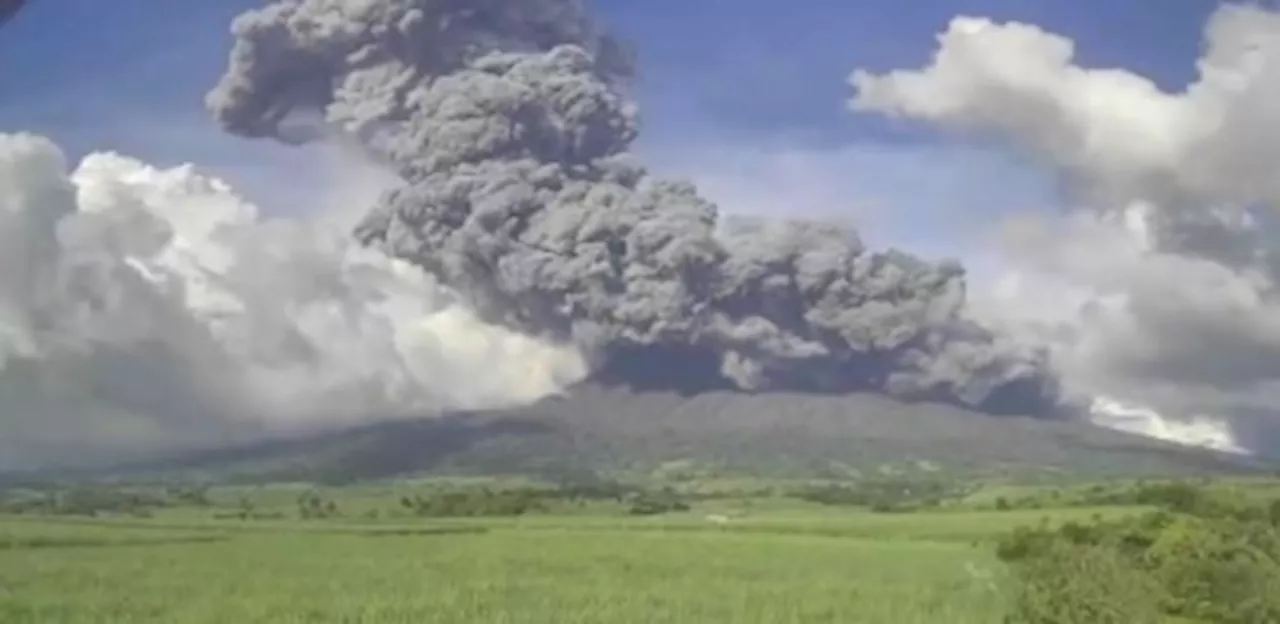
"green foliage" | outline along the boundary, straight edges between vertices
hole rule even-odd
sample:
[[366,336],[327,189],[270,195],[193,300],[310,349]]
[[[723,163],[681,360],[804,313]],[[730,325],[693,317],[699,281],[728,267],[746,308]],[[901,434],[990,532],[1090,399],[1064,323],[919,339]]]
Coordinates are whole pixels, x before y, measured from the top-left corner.
[[[190,521],[159,518],[120,527],[111,519],[60,518],[55,523],[69,528],[55,536],[31,519],[0,520],[0,534],[8,528],[59,539],[100,540],[103,546],[0,550],[0,622],[7,624],[214,624],[228,622],[291,624],[331,622],[453,624],[568,624],[592,622],[623,624],[729,622],[736,624],[992,624],[1004,615],[1006,602],[1001,593],[967,571],[990,572],[993,584],[1003,581],[995,558],[961,540],[916,539],[954,524],[951,514],[896,516],[810,510],[797,516],[794,507],[783,514],[746,519],[710,529],[702,516],[536,516],[517,522],[486,518],[364,527],[350,515],[342,524],[223,522],[216,531],[225,538],[215,543],[175,541],[184,535],[162,526]],[[323,493],[352,511],[357,493],[328,489]],[[846,534],[814,538],[819,526]],[[153,538],[157,543],[127,543],[136,538]],[[265,493],[255,499],[263,506],[272,497]],[[292,491],[283,502],[291,506],[298,492]],[[464,533],[456,527],[486,528]]]
[[1021,571],[1023,581],[1011,613],[1005,620],[1006,624],[1158,624],[1163,621],[1159,604],[1160,586],[1116,550],[1099,545],[1070,545],[1050,541],[1038,556],[1027,561]]
[[23,515],[28,514],[85,516],[112,515],[125,515],[139,517],[151,515],[154,510],[167,506],[169,502],[163,495],[147,491],[113,488],[101,486],[79,486],[60,491],[34,492],[11,494],[0,501],[0,509],[3,513]]
[[210,486],[202,484],[193,485],[155,484],[104,484],[83,483],[79,484],[47,484],[38,489],[21,490],[17,489],[0,492],[0,513],[15,515],[86,516],[117,516],[148,517],[161,510],[178,507],[193,508],[207,508],[217,506],[210,496]]
[[183,485],[169,486],[166,490],[167,496],[176,504],[193,506],[198,507],[208,507],[214,505],[209,496],[209,487],[202,484],[200,485]]
[[669,488],[652,491],[602,480],[565,483],[555,487],[511,487],[501,488],[485,487],[454,489],[401,496],[399,506],[419,517],[499,517],[520,516],[537,513],[549,513],[559,508],[581,506],[587,502],[607,502],[623,504],[631,515],[648,515],[688,510],[690,506],[681,495]]
[[569,476],[562,476],[555,480],[556,497],[572,502],[587,501],[604,501],[623,502],[626,497],[640,491],[639,488],[608,479],[602,478],[592,473]]
[[1166,606],[1168,613],[1200,621],[1230,624],[1249,624],[1280,621],[1280,534],[1269,524],[1228,518],[1185,518],[1171,524],[1146,553],[1145,566],[1168,590],[1169,598]]
[[902,512],[940,506],[945,500],[962,498],[968,492],[954,484],[939,480],[911,479],[869,479],[846,483],[802,488],[792,493],[795,498],[824,505],[865,507],[878,512]]
[[[307,491],[300,495],[297,501],[299,517],[303,519],[320,519],[341,517],[340,512],[335,501],[323,499],[317,491]],[[252,512],[251,508],[244,512],[245,517]]]
[[1174,482],[1157,484],[1138,484],[1130,493],[1130,500],[1115,501],[1120,504],[1129,502],[1140,505],[1152,505],[1162,507],[1174,512],[1190,514],[1212,514],[1215,510],[1215,502],[1208,490],[1185,482]]
[[680,498],[676,493],[669,489],[664,489],[656,492],[644,492],[634,495],[629,501],[628,513],[632,515],[656,515],[668,513],[688,511],[691,506]]
[[993,507],[998,510],[1036,509],[1071,507],[1126,506],[1158,507],[1181,513],[1204,515],[1231,513],[1228,509],[1234,507],[1236,512],[1258,513],[1266,510],[1250,504],[1242,509],[1232,497],[1222,495],[1209,488],[1185,481],[1157,482],[1138,481],[1134,483],[1097,484],[1069,492],[1059,489],[1041,489],[1019,497],[1001,496],[995,499]]
[[518,516],[549,509],[548,500],[553,497],[552,491],[532,488],[520,488],[505,490],[494,490],[487,487],[473,490],[449,491],[425,495],[418,494],[401,499],[401,505],[421,517],[473,517],[496,516]]
[[1184,483],[1137,486],[1132,492],[1134,501],[1163,506],[1165,510],[1125,519],[1063,524],[1056,528],[1042,527],[1017,529],[997,545],[997,556],[1014,565],[1020,579],[1017,606],[1010,622],[1052,624],[1111,622],[1162,622],[1174,617],[1186,622],[1226,624],[1260,624],[1280,621],[1280,537],[1274,517],[1275,501],[1265,506]]
[[[760,481],[695,481],[670,487],[626,485],[580,472],[537,486],[526,480],[450,478],[319,489],[283,484],[265,487],[106,486],[5,492],[1,505],[28,510],[25,517],[0,518],[0,621],[47,624],[104,621],[187,623],[224,621],[619,622],[665,621],[1078,624],[1093,623],[1262,624],[1280,621],[1280,507],[1261,487],[1156,483],[1047,488],[1001,485],[978,510],[964,504],[928,509],[964,489],[915,476],[885,475],[796,490],[792,484]],[[1077,507],[1083,501],[1116,500],[1143,507]],[[156,512],[152,518],[125,517],[134,503]],[[76,590],[90,578],[94,591]],[[872,513],[868,510],[917,511],[913,513]]]

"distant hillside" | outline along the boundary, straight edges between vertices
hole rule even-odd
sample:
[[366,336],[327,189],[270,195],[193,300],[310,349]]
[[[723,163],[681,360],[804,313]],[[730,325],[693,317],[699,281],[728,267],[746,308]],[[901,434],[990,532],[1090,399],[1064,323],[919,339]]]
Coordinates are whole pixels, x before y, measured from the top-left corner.
[[265,443],[249,447],[200,454],[109,471],[117,477],[207,478],[256,481],[293,479],[338,482],[420,474],[529,474],[549,477],[601,473],[649,473],[673,462],[704,474],[780,477],[829,477],[888,470],[933,470],[968,476],[1191,476],[1259,472],[1267,467],[1246,458],[1178,446],[1080,423],[990,416],[942,405],[902,403],[879,395],[830,396],[784,393],[752,395],[724,391],[685,397],[674,393],[641,392],[587,385],[569,394],[522,408],[375,425],[305,439]]

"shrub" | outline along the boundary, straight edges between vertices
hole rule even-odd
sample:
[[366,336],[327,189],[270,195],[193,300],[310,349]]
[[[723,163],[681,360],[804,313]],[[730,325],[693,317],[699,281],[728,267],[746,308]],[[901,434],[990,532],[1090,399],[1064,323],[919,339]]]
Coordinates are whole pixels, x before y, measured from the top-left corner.
[[1016,604],[1008,622],[1026,623],[1187,622],[1242,624],[1280,623],[1280,530],[1270,521],[1277,504],[1261,506],[1240,498],[1214,497],[1191,486],[1145,486],[1136,496],[1146,501],[1159,501],[1167,510],[1119,520],[1068,523],[1053,530],[1046,525],[1018,529],[999,542],[997,556],[1013,565],[1019,580]]
[[1226,624],[1250,624],[1264,622],[1280,622],[1280,544],[1275,528],[1266,523],[1242,522],[1230,519],[1207,520],[1194,518],[1186,518],[1170,525],[1144,555],[1144,562],[1154,576],[1169,591],[1165,609],[1171,615]]
[[792,493],[794,498],[825,505],[866,507],[878,512],[895,512],[912,511],[922,508],[940,506],[944,500],[962,497],[968,493],[955,485],[936,480],[875,479],[840,485],[826,485],[801,489]]
[[688,511],[691,507],[670,490],[666,490],[657,492],[637,494],[631,498],[628,513],[635,515],[654,515],[677,512]]
[[1116,551],[1104,546],[1051,543],[1040,554],[1022,565],[1017,596],[1011,613],[1005,620],[1007,624],[1158,624],[1163,621],[1159,603],[1161,589],[1156,582]]
[[416,495],[402,498],[400,503],[418,516],[427,517],[517,516],[537,511],[544,511],[548,509],[547,500],[551,495],[546,491],[531,488],[496,491],[482,488],[474,491],[447,491],[426,496]]

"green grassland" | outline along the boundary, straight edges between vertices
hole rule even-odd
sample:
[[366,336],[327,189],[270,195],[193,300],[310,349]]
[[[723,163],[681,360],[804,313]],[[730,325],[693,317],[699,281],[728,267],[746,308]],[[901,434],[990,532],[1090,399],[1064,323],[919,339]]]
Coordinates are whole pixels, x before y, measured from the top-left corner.
[[[966,486],[920,504],[867,505],[832,497],[859,491],[849,484],[775,483],[685,483],[629,493],[556,498],[525,480],[423,480],[318,489],[302,484],[134,491],[130,493],[8,492],[7,515],[0,516],[0,622],[41,624],[118,622],[193,623],[412,622],[469,623],[680,622],[999,623],[1011,612],[1019,596],[1015,565],[1001,559],[998,545],[1020,527],[1052,527],[1123,521],[1151,510],[1129,483],[1052,487]],[[1260,501],[1278,492],[1274,482],[1260,480],[1212,486]],[[652,508],[636,502],[659,494],[679,503]],[[539,504],[513,511],[509,501],[532,497]],[[433,506],[437,500],[451,500],[454,507]]]
[[68,548],[56,550],[22,549],[0,553],[0,621],[13,622],[931,622],[996,622],[1005,604],[997,586],[975,574],[998,574],[998,564],[990,554],[964,543],[912,539],[908,532],[889,539],[845,538],[800,531],[665,531],[657,524],[639,528],[632,523],[605,524],[489,525],[481,532],[403,534],[377,531],[237,531],[214,542]]
[[[20,514],[0,519],[0,622],[108,622],[207,623],[220,622],[798,622],[997,622],[1008,606],[1007,574],[990,541],[1014,528],[1050,517],[1057,521],[1130,513],[1127,508],[987,511],[960,506],[910,513],[874,513],[858,507],[813,504],[781,496],[760,495],[761,487],[699,500],[689,510],[651,515],[630,515],[624,502],[591,500],[513,517],[417,517],[399,502],[407,495],[481,488],[474,482],[407,482],[329,489],[318,493],[336,510],[324,518],[301,519],[299,496],[313,491],[303,484],[209,489],[202,504],[168,506],[143,514]],[[496,491],[526,486],[520,481],[483,482]]]

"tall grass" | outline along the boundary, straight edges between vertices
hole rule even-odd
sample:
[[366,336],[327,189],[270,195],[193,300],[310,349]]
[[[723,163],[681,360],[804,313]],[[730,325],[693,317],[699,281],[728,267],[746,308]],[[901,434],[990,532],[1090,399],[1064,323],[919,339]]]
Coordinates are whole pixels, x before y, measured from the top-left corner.
[[[308,622],[517,623],[634,622],[837,623],[997,623],[1006,609],[1002,568],[987,551],[964,542],[917,538],[944,533],[962,514],[901,516],[897,528],[852,515],[845,522],[874,532],[815,532],[812,525],[831,526],[832,519],[759,521],[691,531],[702,520],[692,517],[669,519],[550,519],[528,522],[460,522],[484,532],[397,534],[394,527],[348,527],[345,531],[325,532],[279,526],[272,531],[227,530],[223,542],[123,544],[116,548],[13,549],[0,551],[0,622],[47,624],[105,622],[184,624],[226,622],[285,624]],[[66,524],[61,535],[138,539],[149,529]],[[159,538],[188,535],[159,527],[149,530]],[[30,523],[4,523],[1,527],[23,526],[32,536]]]

